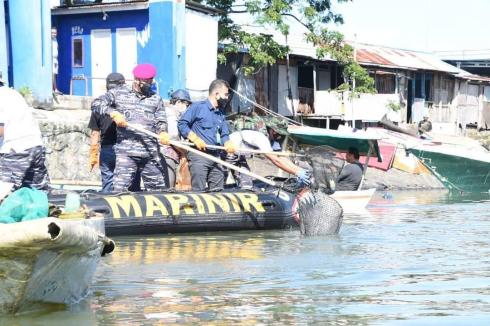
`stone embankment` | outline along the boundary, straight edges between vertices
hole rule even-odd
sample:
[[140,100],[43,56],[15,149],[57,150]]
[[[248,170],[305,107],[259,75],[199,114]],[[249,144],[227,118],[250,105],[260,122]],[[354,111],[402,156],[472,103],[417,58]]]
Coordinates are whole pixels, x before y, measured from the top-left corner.
[[[88,156],[90,137],[90,131],[87,127],[90,115],[90,110],[64,109],[57,109],[52,111],[34,110],[35,116],[39,122],[47,150],[47,163],[51,179],[90,182],[98,182],[100,178],[99,169],[89,172]],[[363,188],[370,188],[374,187],[380,190],[425,189],[440,189],[444,187],[434,175],[418,175],[405,172],[395,169],[391,169],[385,172],[374,168],[368,168]],[[251,162],[251,169],[261,175],[280,175],[279,171],[267,160],[256,156]],[[490,145],[490,131],[477,132],[469,129],[468,136],[479,140],[486,146]]]
[[53,111],[38,110],[34,110],[34,115],[39,123],[43,138],[47,151],[47,166],[51,179],[61,180],[84,181],[92,181],[96,182],[100,180],[99,175],[99,169],[89,172],[88,159],[88,155],[90,139],[90,131],[87,127],[90,115],[90,110],[66,110],[58,109]]

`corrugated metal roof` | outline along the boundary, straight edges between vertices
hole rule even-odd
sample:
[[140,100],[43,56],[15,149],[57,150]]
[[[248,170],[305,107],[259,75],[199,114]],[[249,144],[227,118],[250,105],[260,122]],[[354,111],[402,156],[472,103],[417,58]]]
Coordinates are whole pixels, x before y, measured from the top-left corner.
[[[303,33],[291,33],[288,37],[286,43],[286,37],[281,33],[275,29],[271,27],[266,27],[254,25],[241,25],[243,30],[249,33],[258,34],[262,34],[271,35],[275,42],[281,45],[288,45],[290,49],[290,53],[298,56],[302,56],[311,58],[318,59],[316,52],[316,48],[310,43],[306,41],[306,31]],[[328,60],[332,61],[333,60],[329,57],[321,59],[326,61]]]
[[[457,74],[459,69],[443,61],[435,55],[428,53],[406,50],[366,44],[355,43],[349,43],[356,48],[356,60],[364,65],[368,65],[393,68],[413,70],[424,70],[445,72],[453,74]],[[261,26],[254,26],[246,25],[241,27],[246,31],[252,33],[260,33],[272,35],[274,40],[280,44],[289,46],[291,50],[291,54],[318,59],[316,52],[316,48],[310,43],[306,41],[305,33],[291,33],[288,37],[287,44],[285,37],[279,32],[271,28],[265,28]],[[322,60],[334,60],[331,58],[325,58]]]
[[476,75],[461,69],[458,69],[459,71],[455,76],[459,78],[464,79],[471,81],[475,81],[488,82],[486,83],[490,82],[490,77],[486,77],[478,75]]
[[441,60],[435,55],[428,53],[407,50],[364,44],[350,44],[356,47],[356,58],[358,62],[364,65],[383,66],[393,68],[417,70],[439,71],[454,74],[459,73],[459,69]]
[[[356,52],[356,60],[364,66],[369,66],[389,68],[404,70],[419,70],[443,72],[454,75],[456,77],[469,80],[490,82],[490,78],[475,75],[445,62],[439,58],[436,54],[388,47],[375,45],[349,42],[350,46],[355,46]],[[287,43],[285,37],[279,32],[271,27],[265,28],[261,26],[257,26],[244,24],[241,28],[250,33],[259,33],[271,35],[275,41],[282,45],[289,45],[292,55],[302,56],[317,59],[316,48],[310,43],[306,41],[306,30],[299,29],[288,36]],[[336,61],[330,57],[320,59],[324,61]]]
[[472,74],[462,69],[458,68],[443,61],[436,54],[422,52],[385,47],[365,44],[355,44],[356,50],[356,58],[359,63],[363,65],[369,65],[381,67],[386,67],[400,69],[421,70],[445,72],[453,75],[459,78],[468,80],[490,82],[490,78]]

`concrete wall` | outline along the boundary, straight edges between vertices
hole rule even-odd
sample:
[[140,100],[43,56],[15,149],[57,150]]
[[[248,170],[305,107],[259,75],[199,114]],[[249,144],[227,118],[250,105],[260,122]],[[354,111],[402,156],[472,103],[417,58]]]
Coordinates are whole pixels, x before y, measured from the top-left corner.
[[217,65],[218,24],[217,19],[211,16],[191,10],[186,9],[185,16],[185,33],[186,67],[185,86],[189,91],[192,98],[207,98],[209,85],[212,80],[216,79]]
[[346,120],[351,120],[354,115],[355,120],[376,121],[381,119],[386,114],[391,121],[400,122],[402,119],[402,111],[394,112],[388,108],[388,103],[391,102],[399,103],[399,98],[398,94],[363,94],[358,98],[350,101],[348,94],[343,94],[333,91],[317,91],[315,94],[315,114],[317,115],[342,117]]
[[56,110],[52,111],[34,110],[34,115],[39,123],[40,128],[43,136],[43,140],[47,150],[47,166],[49,175],[52,180],[73,180],[96,181],[100,180],[100,173],[99,169],[94,169],[91,173],[88,165],[88,155],[90,139],[90,131],[87,127],[90,114],[90,110]]

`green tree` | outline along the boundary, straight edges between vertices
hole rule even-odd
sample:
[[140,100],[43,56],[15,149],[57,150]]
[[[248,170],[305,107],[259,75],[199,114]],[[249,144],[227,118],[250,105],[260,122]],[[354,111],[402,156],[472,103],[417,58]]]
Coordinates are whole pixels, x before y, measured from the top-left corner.
[[[340,86],[340,90],[351,90],[355,79],[356,93],[371,93],[375,91],[373,79],[369,75],[354,59],[352,46],[345,43],[342,34],[334,30],[330,30],[327,26],[344,23],[341,15],[334,12],[332,6],[333,0],[197,0],[197,2],[219,9],[219,41],[225,41],[223,50],[218,59],[223,64],[226,60],[227,54],[236,53],[242,48],[247,48],[251,59],[244,68],[246,74],[250,74],[261,67],[274,64],[277,60],[286,58],[289,48],[274,41],[271,35],[249,33],[243,30],[240,25],[233,20],[233,15],[240,14],[248,15],[254,19],[256,24],[263,26],[270,26],[287,37],[289,33],[291,20],[295,20],[306,28],[306,38],[313,45],[317,47],[317,54],[320,59],[329,56],[335,59],[343,67],[345,83]],[[352,0],[335,0],[339,3],[348,2]]]

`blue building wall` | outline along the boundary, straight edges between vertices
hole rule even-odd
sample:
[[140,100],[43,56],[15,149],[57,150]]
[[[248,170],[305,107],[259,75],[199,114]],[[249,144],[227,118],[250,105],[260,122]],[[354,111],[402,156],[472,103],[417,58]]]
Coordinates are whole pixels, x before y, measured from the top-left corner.
[[52,103],[52,67],[51,40],[50,35],[51,27],[50,4],[50,0],[41,0],[39,1],[31,1],[28,6],[24,1],[8,1],[10,42],[11,64],[12,69],[11,74],[11,82],[16,89],[23,87],[29,87],[33,93],[34,97],[41,103]]
[[145,59],[152,63],[156,64],[157,68],[160,73],[157,77],[161,97],[168,98],[172,91],[181,88],[185,88],[185,53],[183,37],[185,26],[185,3],[177,3],[171,0],[155,0],[150,2],[149,13],[149,24],[151,36],[143,54]]
[[[53,16],[53,26],[57,28],[58,51],[59,71],[57,83],[60,91],[65,94],[69,94],[70,90],[70,81],[72,77],[82,75],[88,77],[93,76],[92,72],[91,49],[91,34],[92,30],[103,29],[110,29],[112,38],[112,65],[113,71],[116,71],[117,64],[116,47],[116,29],[121,28],[135,28],[137,33],[141,33],[145,28],[148,22],[148,10],[136,10],[128,11],[110,12],[106,20],[102,20],[102,13],[89,13],[74,15]],[[83,67],[73,67],[72,62],[72,37],[83,39]],[[82,80],[74,80],[73,85],[73,95],[85,96],[85,82]],[[143,52],[143,48],[138,44],[137,52],[138,62],[143,62],[144,58]],[[92,95],[92,86],[89,78],[87,93]]]
[[[157,68],[157,74],[156,78],[160,95],[167,99],[171,91],[185,86],[185,48],[182,35],[183,35],[185,12],[183,3],[175,3],[171,0],[154,0],[149,3],[149,9],[142,9],[127,11],[109,11],[105,21],[101,12],[77,14],[53,15],[53,26],[57,28],[59,72],[57,81],[58,87],[65,95],[70,93],[70,81],[73,77],[83,75],[88,77],[93,76],[91,54],[91,31],[99,29],[110,29],[112,46],[112,67],[115,72],[117,66],[116,41],[116,28],[135,28],[137,33],[137,63],[153,63]],[[83,67],[72,67],[72,37],[79,37],[83,39],[84,55]],[[85,82],[81,80],[73,80],[73,95],[85,95]],[[92,84],[89,78],[87,95],[92,95]]]
[[7,47],[7,43],[8,45],[6,30],[6,20],[7,18],[3,1],[0,1],[0,72],[4,81],[8,83],[8,70]]

